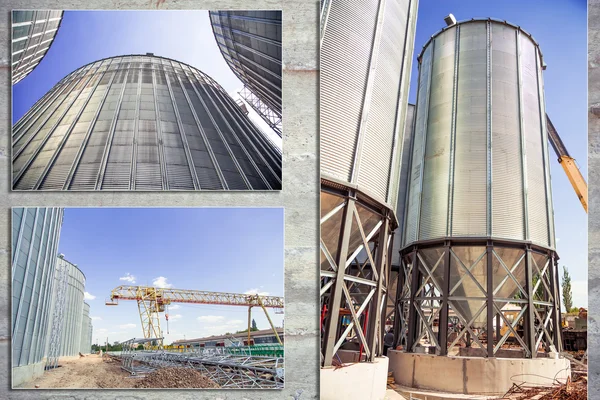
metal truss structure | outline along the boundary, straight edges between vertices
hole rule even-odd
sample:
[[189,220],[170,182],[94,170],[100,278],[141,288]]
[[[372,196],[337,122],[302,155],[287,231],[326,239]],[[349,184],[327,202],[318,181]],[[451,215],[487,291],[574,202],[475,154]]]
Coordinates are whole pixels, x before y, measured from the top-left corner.
[[50,339],[48,352],[46,360],[45,369],[52,369],[58,367],[58,361],[61,351],[61,338],[64,316],[64,312],[66,300],[67,283],[69,275],[67,269],[67,264],[57,262],[55,269],[55,283],[56,287],[55,294],[55,300],[52,318],[52,326],[50,332]]
[[394,324],[395,347],[400,346],[405,352],[417,352],[419,347],[425,347],[427,352],[438,355],[456,355],[490,357],[501,357],[506,350],[525,358],[536,358],[539,352],[562,351],[558,263],[555,251],[526,242],[480,238],[448,239],[415,243],[401,251],[401,270],[398,275]]
[[244,100],[281,138],[282,136],[282,119],[281,115],[277,113],[272,109],[257,96],[249,89],[245,85],[239,93],[238,93]]
[[[161,338],[156,345],[159,349],[163,347],[159,314],[165,311],[165,307],[172,303],[208,304],[217,305],[242,306],[248,307],[248,344],[250,340],[251,309],[258,306],[262,308],[279,343],[282,344],[281,340],[266,309],[271,308],[277,310],[284,309],[283,297],[229,293],[167,288],[122,285],[112,290],[110,300],[106,300],[105,305],[118,305],[118,300],[132,300],[137,301],[144,338]],[[146,340],[145,347],[149,347],[151,342]]]
[[383,336],[385,319],[380,312],[386,301],[393,232],[397,224],[393,211],[357,191],[322,179],[321,198],[321,238],[320,242],[321,266],[320,274],[321,282],[321,360],[324,367],[331,366],[336,353],[347,343],[358,347],[360,360],[372,361],[383,352]]
[[232,354],[225,348],[206,349],[183,353],[160,351],[142,351],[138,352],[134,350],[138,344],[142,344],[150,340],[156,340],[160,338],[151,338],[147,339],[131,339],[122,343],[124,351],[119,356],[122,360],[122,368],[134,375],[144,375],[158,368],[173,367],[182,367],[196,369],[224,388],[240,388],[279,389],[284,387],[284,364],[283,357],[275,357],[239,354]]

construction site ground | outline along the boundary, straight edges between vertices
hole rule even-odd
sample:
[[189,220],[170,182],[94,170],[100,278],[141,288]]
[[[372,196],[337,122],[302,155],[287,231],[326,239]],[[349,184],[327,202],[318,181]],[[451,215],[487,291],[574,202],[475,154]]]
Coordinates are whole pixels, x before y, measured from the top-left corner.
[[219,388],[216,384],[195,370],[172,368],[167,368],[152,372],[144,377],[136,377],[121,369],[121,362],[106,356],[102,357],[96,354],[92,354],[81,357],[61,357],[58,368],[47,371],[39,378],[17,387],[21,389],[98,389],[117,388],[121,389],[130,388]]

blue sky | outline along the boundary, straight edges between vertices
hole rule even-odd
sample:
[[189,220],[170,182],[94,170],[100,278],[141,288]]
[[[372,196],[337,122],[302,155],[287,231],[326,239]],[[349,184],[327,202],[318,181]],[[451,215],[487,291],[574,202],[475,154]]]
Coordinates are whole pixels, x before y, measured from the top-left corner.
[[[121,301],[118,306],[105,306],[105,299],[110,297],[111,290],[120,285],[170,286],[175,288],[237,293],[256,292],[283,297],[283,208],[66,208],[58,252],[71,262],[77,264],[86,276],[86,296],[94,326],[93,343],[105,341],[108,335],[110,343],[143,336],[136,301]],[[247,307],[174,304],[169,307],[169,334],[165,336],[167,343],[180,339],[206,336],[245,329],[247,322]],[[259,329],[266,329],[270,326],[261,309],[253,309],[252,313]],[[275,326],[282,326],[283,315],[269,312]],[[161,314],[161,328],[166,332],[165,317]]]
[[[38,66],[28,76],[13,87],[13,110],[12,115],[14,124],[40,98],[62,78],[83,65],[103,58],[121,55],[150,53],[184,62],[205,72],[219,83],[232,97],[237,98],[237,92],[244,86],[231,70],[220,52],[213,34],[207,11],[65,11],[61,25],[49,50]],[[251,111],[251,119],[281,147],[281,139],[262,120],[258,115]]]
[[[470,0],[419,0],[416,36],[409,101],[414,104],[416,97],[416,89],[418,73],[416,58],[423,46],[431,36],[445,26],[444,17],[452,12],[458,21],[474,18],[494,18],[504,20],[520,26],[531,34],[538,42],[548,67],[544,73],[545,96],[547,112],[571,155],[576,159],[583,174],[587,178],[587,6],[585,0],[512,0],[492,1]],[[587,216],[550,147],[551,170],[557,244],[557,251],[560,257],[559,265],[568,267],[572,280],[574,306],[587,306]]]

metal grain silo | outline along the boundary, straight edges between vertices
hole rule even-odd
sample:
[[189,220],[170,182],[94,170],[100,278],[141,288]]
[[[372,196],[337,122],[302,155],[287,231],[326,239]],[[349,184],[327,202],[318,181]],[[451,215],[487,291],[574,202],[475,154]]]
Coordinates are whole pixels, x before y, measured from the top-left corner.
[[258,190],[281,189],[281,155],[266,137],[255,127],[229,95],[210,77],[198,70],[180,62],[148,54],[108,58],[91,63],[78,69],[63,79],[30,109],[12,128],[13,190]]
[[90,321],[91,321],[89,314],[90,310],[89,304],[84,302],[83,307],[82,321],[81,325],[80,344],[80,349],[79,347],[81,353],[85,354],[90,352],[90,346],[88,346],[89,338]]
[[472,330],[466,334],[477,339],[484,334],[495,339],[484,346],[479,339],[482,355],[494,357],[512,332],[501,334],[499,329],[504,323],[504,307],[516,307],[522,312],[517,318],[524,327],[520,342],[524,357],[535,357],[537,344],[560,347],[560,309],[554,231],[542,72],[545,66],[539,46],[530,34],[519,27],[503,21],[488,19],[475,19],[451,24],[431,37],[419,56],[419,79],[407,201],[401,253],[408,281],[398,284],[407,288],[397,301],[413,307],[398,307],[410,311],[408,329],[398,329],[404,336],[396,339],[413,351],[426,336],[435,344],[437,354],[445,355],[454,350],[462,339],[448,339],[452,333],[449,319]]
[[[321,225],[321,302],[323,321],[322,361],[324,367],[331,366],[333,358],[351,329],[341,330],[339,309],[354,307],[347,302],[361,306],[357,318],[361,326],[355,328],[367,332],[357,336],[358,343],[366,349],[368,362],[382,353],[381,308],[386,299],[386,293],[392,233],[397,225],[395,212],[398,196],[403,137],[407,114],[408,94],[418,1],[411,0],[372,0],[359,2],[343,0],[332,0],[321,3],[320,101]],[[350,300],[343,295],[345,285],[351,285]]]
[[246,87],[240,94],[246,101],[265,121],[272,128],[281,136],[282,94],[282,11],[209,11],[210,19],[217,44],[227,63],[235,74]]
[[27,76],[40,62],[47,52],[53,41],[63,18],[63,11],[37,10],[30,10],[26,11],[12,11],[12,57],[11,61],[12,69],[12,84],[14,85]]
[[79,353],[81,341],[81,332],[84,306],[85,276],[81,270],[74,264],[68,261],[60,254],[56,261],[61,267],[66,269],[67,275],[67,281],[66,290],[64,295],[63,316],[62,326],[60,330],[60,347],[59,356],[73,356]]
[[13,208],[12,213],[12,373],[12,386],[17,386],[42,374],[44,370],[43,359],[46,353],[46,339],[48,332],[56,258],[63,217],[63,210],[58,208]]

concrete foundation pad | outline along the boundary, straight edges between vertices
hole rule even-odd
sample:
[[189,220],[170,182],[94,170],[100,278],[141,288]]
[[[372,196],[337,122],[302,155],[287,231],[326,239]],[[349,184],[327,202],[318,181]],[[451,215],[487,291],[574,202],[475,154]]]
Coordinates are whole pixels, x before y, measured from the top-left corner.
[[529,386],[551,386],[555,381],[564,382],[571,376],[570,361],[564,358],[554,359],[547,358],[531,359],[504,358],[450,357],[410,353],[388,350],[389,370],[393,372],[396,383],[404,387],[437,391],[452,394],[471,394],[493,396],[505,394],[514,384],[525,384]]
[[501,395],[488,396],[479,394],[474,395],[450,393],[412,388],[396,385],[396,391],[401,395],[403,399],[422,400],[487,400],[500,399]]
[[320,375],[320,400],[337,400],[341,399],[354,400],[382,400],[386,399],[387,378],[389,361],[387,357],[376,358],[371,364],[366,362],[362,363],[351,364],[340,368],[328,367],[330,368],[321,368]]
[[44,371],[45,363],[45,359],[44,361],[34,364],[18,367],[12,367],[12,388],[15,388],[23,384],[31,381],[43,375]]

